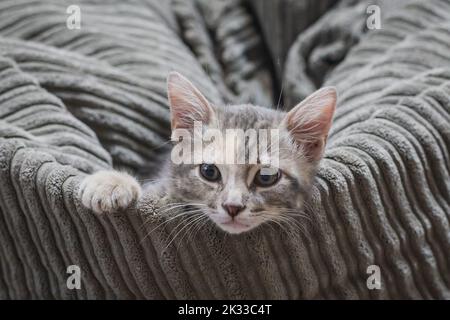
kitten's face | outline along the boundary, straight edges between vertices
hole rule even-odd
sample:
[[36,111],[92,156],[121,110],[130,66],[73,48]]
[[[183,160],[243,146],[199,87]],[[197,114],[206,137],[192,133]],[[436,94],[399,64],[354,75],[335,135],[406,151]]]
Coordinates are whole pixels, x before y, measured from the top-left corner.
[[[178,74],[172,73],[169,77],[168,84],[172,118],[172,129],[186,129],[192,131],[194,121],[200,121],[202,125],[202,132],[213,129],[226,137],[227,129],[241,129],[245,131],[249,129],[276,129],[278,133],[276,142],[279,152],[275,153],[272,140],[264,150],[268,151],[265,161],[260,162],[261,144],[259,136],[254,144],[247,139],[244,143],[247,150],[256,150],[259,160],[253,163],[246,153],[244,165],[226,161],[203,160],[191,163],[176,164],[171,162],[169,191],[172,197],[193,206],[211,219],[223,230],[229,233],[241,233],[252,229],[269,220],[282,220],[284,215],[293,215],[300,211],[312,183],[317,166],[321,158],[335,106],[336,96],[334,89],[324,89],[309,97],[287,114],[282,112],[250,105],[222,106],[212,106],[190,82]],[[193,135],[192,141],[201,142],[204,151],[212,141]],[[226,149],[219,148],[216,155],[222,160],[226,158]],[[237,144],[235,150],[241,150]]]

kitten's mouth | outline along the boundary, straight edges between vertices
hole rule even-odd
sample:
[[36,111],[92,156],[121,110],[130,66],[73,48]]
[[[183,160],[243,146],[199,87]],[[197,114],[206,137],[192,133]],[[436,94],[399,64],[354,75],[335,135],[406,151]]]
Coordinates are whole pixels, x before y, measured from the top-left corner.
[[226,231],[230,233],[240,233],[251,229],[251,226],[237,221],[237,220],[232,219],[234,220],[227,221],[229,222],[220,223],[221,227]]

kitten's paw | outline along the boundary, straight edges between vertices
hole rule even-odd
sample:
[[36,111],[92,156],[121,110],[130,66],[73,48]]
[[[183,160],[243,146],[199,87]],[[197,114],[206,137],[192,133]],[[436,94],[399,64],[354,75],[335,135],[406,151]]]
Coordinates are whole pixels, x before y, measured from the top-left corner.
[[141,194],[141,188],[138,182],[131,176],[125,173],[114,171],[100,171],[85,178],[81,184],[79,194],[82,203],[86,208],[90,209],[99,214],[106,213],[128,208],[131,204],[139,199]]

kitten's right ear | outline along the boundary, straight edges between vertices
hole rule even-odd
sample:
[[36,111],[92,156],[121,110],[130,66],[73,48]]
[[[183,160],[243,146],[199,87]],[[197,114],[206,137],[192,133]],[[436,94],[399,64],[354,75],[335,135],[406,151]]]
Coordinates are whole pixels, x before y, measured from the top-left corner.
[[213,115],[213,110],[209,102],[191,82],[180,74],[176,72],[170,72],[167,80],[168,92],[168,96],[171,112],[171,126],[172,130],[177,129],[190,129],[194,127],[194,122],[197,121],[204,123],[209,123]]

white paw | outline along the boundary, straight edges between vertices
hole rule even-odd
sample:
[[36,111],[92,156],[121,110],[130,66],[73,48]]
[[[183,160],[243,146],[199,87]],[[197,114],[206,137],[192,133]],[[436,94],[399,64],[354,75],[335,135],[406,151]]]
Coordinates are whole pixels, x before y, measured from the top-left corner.
[[79,189],[81,201],[84,206],[98,214],[112,212],[128,208],[132,203],[137,201],[141,194],[141,188],[138,182],[131,176],[125,173],[116,171],[100,171],[85,178],[82,182]]

